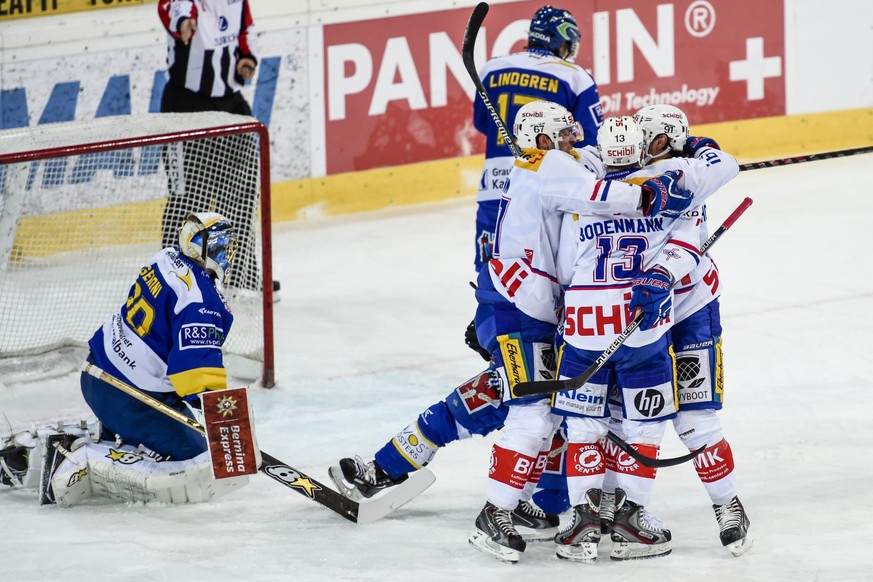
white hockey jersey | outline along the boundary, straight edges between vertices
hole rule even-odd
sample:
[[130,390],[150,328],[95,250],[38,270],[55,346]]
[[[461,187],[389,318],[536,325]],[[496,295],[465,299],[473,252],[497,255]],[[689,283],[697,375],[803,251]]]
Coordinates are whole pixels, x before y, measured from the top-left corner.
[[[626,307],[631,297],[632,280],[637,274],[658,264],[667,269],[682,288],[689,290],[713,269],[710,258],[700,256],[699,249],[707,235],[705,227],[705,200],[736,175],[739,169],[734,157],[713,148],[703,148],[696,158],[672,158],[660,161],[643,168],[607,174],[606,179],[617,179],[639,183],[670,170],[683,170],[680,187],[693,191],[695,197],[693,205],[678,220],[664,217],[636,219],[627,216],[613,217],[587,215],[577,216],[573,230],[578,245],[573,256],[573,269],[565,263],[574,247],[566,242],[558,257],[558,272],[564,280],[571,271],[572,276],[565,294],[564,337],[569,344],[582,349],[603,351],[630,322],[631,316]],[[624,344],[630,347],[639,347],[655,341],[667,331],[673,320],[668,318],[651,330],[636,330]],[[567,224],[573,224],[573,217],[567,217]]]
[[642,191],[638,185],[600,180],[580,163],[577,157],[558,150],[545,151],[532,149],[524,151],[524,158],[516,160],[498,213],[494,257],[489,263],[490,276],[494,286],[502,296],[526,314],[541,321],[557,324],[562,292],[557,276],[556,259],[564,213],[596,213],[607,216],[618,213],[641,216],[639,205]]

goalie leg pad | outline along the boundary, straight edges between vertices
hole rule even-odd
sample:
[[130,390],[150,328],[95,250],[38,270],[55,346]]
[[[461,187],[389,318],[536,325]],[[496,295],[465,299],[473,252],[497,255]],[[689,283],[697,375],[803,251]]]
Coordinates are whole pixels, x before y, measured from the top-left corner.
[[[85,497],[79,495],[84,488],[80,483],[86,478],[90,494],[127,502],[145,502],[156,501],[176,504],[205,502],[230,493],[247,484],[249,478],[245,476],[217,480],[213,478],[208,451],[188,460],[159,462],[129,445],[117,446],[113,443],[103,441],[96,443],[88,443],[74,451],[75,459],[69,459],[58,468],[52,482],[57,503],[70,507]],[[73,470],[80,473],[78,479],[74,479]]]

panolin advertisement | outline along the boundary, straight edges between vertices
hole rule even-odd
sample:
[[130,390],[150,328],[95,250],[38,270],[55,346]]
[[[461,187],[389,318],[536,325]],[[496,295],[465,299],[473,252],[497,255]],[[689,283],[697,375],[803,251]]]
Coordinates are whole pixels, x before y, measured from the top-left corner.
[[[782,1],[736,0],[690,0],[659,2],[644,0],[565,2],[576,18],[583,39],[576,63],[591,71],[597,82],[605,116],[630,114],[648,104],[667,103],[681,107],[696,124],[785,115],[784,5]],[[464,31],[472,8],[324,26],[324,65],[327,172],[332,174],[482,153],[484,144],[470,122],[474,89],[462,64],[460,49]],[[492,5],[477,40],[477,64],[489,57],[524,50],[530,18],[545,3],[539,0]]]

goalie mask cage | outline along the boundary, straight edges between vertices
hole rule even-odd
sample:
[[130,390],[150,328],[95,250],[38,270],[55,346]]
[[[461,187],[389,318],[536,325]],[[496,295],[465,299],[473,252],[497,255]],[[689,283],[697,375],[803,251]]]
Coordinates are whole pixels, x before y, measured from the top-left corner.
[[265,126],[250,117],[217,112],[118,116],[0,131],[0,363],[18,360],[43,361],[43,355],[72,346],[84,349],[93,333],[126,299],[138,271],[165,246],[177,246],[177,228],[190,212],[215,211],[230,219],[238,234],[240,247],[223,291],[235,320],[224,346],[229,376],[237,376],[231,363],[256,361],[265,387],[274,385],[269,157],[269,139]]

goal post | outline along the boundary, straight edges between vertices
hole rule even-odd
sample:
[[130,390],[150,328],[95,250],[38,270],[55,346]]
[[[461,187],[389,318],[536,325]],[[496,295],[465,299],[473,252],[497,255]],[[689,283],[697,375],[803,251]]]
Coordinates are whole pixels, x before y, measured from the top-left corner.
[[[251,378],[251,362],[256,362],[263,387],[274,386],[273,303],[269,154],[269,136],[265,126],[252,117],[216,112],[117,116],[0,131],[0,363],[43,355],[69,347],[84,348],[94,331],[125,301],[136,274],[163,247],[176,245],[176,229],[190,212],[215,211],[231,220],[241,243],[224,292],[235,320],[224,346],[230,376]],[[235,374],[233,362],[250,371]]]

